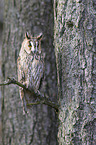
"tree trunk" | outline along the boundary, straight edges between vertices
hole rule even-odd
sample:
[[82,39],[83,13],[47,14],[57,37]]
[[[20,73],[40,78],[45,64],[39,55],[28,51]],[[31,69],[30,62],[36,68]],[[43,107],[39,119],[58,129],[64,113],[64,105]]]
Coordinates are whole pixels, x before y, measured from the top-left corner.
[[[17,78],[17,60],[21,45],[25,35],[26,30],[27,31],[31,34],[36,36],[41,32],[43,32],[44,36],[43,40],[42,41],[42,49],[45,54],[45,66],[44,79],[41,87],[41,91],[46,93],[52,100],[56,101],[57,96],[56,77],[55,56],[53,44],[53,5],[52,1],[44,0],[40,1],[40,0],[36,1],[26,0],[8,0],[10,1],[5,0],[5,16],[4,33],[2,51],[2,69],[3,81],[7,79],[7,77],[15,77],[16,80]],[[57,129],[56,122],[57,118],[56,115],[55,110],[50,107],[46,105],[41,105],[33,106],[30,113],[27,115],[23,115],[23,109],[21,101],[19,97],[19,90],[18,86],[13,85],[9,85],[11,86],[2,87],[2,132],[3,130],[2,137],[2,144],[5,145],[10,145],[8,144],[17,145],[30,145],[28,144],[37,145],[56,145],[57,143]]]
[[[2,62],[1,64],[2,57],[1,53],[2,43],[2,38],[3,24],[3,13],[4,5],[4,1],[2,0],[0,0],[0,83],[1,81],[2,75],[1,66]],[[1,111],[1,105],[2,99],[1,90],[1,86],[0,89],[0,144],[2,144],[2,130],[1,117],[2,112]]]
[[74,1],[66,0],[65,1],[61,0],[54,0],[55,27],[54,29],[55,45],[56,59],[57,67],[58,87],[59,101],[61,105],[60,106],[60,110],[59,114],[60,124],[58,134],[59,144],[66,145],[95,145],[96,143],[96,98],[95,100],[96,94],[96,85],[95,81],[96,77],[95,75],[96,71],[96,55],[95,51],[96,45],[96,4],[95,0],[87,0],[89,1],[84,0],[82,1],[78,0]]

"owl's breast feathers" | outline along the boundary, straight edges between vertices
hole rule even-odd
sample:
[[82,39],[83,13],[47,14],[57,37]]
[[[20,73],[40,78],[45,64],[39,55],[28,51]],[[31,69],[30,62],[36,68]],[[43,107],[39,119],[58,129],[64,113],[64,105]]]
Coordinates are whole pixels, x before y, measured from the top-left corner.
[[34,56],[33,54],[29,54],[25,53],[23,54],[20,56],[19,56],[17,61],[18,67],[18,81],[19,81],[31,89],[31,88],[35,90],[38,90],[39,89],[40,81],[43,76],[44,70],[44,62],[43,57],[41,53],[38,53],[38,56],[35,52]]

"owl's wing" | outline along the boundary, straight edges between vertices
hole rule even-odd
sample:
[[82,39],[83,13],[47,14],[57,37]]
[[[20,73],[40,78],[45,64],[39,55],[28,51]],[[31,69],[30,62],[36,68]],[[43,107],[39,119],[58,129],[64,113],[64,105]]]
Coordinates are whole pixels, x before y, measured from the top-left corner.
[[40,85],[40,81],[43,76],[44,70],[44,65],[42,61],[37,59],[33,59],[35,60],[30,64],[30,66],[28,70],[28,74],[30,81],[30,86],[36,90],[38,90]]
[[44,69],[44,64],[40,61],[38,59],[39,63],[38,62],[36,67],[33,71],[34,74],[35,72],[35,77],[33,77],[35,84],[37,89],[39,89],[41,78],[43,77]]
[[[25,84],[25,76],[23,68],[22,69],[21,59],[19,56],[17,60],[18,76],[18,81],[23,84]],[[23,114],[27,113],[26,101],[25,97],[26,95],[26,91],[24,91],[24,89],[20,87],[19,88],[20,98],[21,98],[23,105]]]
[[17,62],[18,74],[18,81],[24,84],[25,78],[25,74],[21,64],[21,59],[22,58],[18,57]]
[[[18,57],[17,62],[18,74],[18,81],[21,83],[23,83],[24,73],[22,69],[20,58],[21,57]],[[19,86],[20,98],[23,99],[24,95],[23,89],[20,87]]]
[[19,80],[19,83],[22,78],[21,71],[20,58],[21,57],[18,57],[17,62],[17,67],[18,71],[17,69],[18,73],[18,82]]

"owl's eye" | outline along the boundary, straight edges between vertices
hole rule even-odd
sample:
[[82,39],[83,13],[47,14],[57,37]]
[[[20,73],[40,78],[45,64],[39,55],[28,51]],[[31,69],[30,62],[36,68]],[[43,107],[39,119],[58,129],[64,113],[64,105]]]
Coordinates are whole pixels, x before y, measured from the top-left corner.
[[29,41],[29,44],[28,46],[32,52],[33,51],[36,49],[34,49],[34,45],[32,41]]
[[32,46],[29,40],[29,45],[28,46],[30,49],[30,51]]

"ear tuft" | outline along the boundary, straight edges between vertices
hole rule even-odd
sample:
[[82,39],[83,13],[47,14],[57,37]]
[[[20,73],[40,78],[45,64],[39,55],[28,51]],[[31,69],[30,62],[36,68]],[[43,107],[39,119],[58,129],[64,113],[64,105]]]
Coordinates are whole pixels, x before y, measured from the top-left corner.
[[43,37],[43,33],[41,32],[37,37],[38,40],[41,40]]
[[31,39],[29,34],[28,33],[27,31],[25,34],[25,36],[27,39]]

